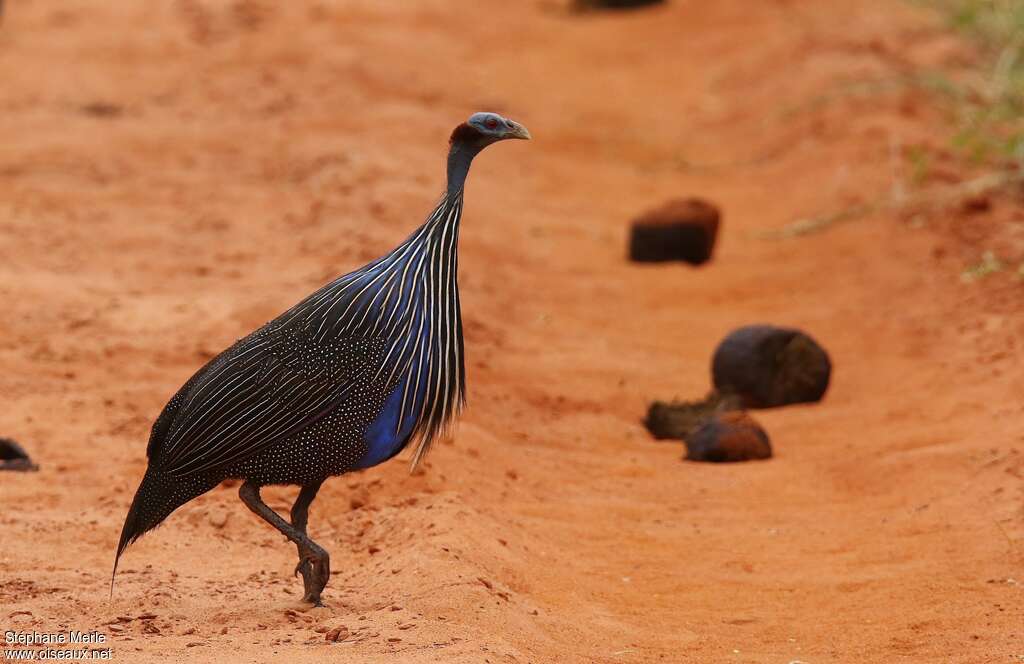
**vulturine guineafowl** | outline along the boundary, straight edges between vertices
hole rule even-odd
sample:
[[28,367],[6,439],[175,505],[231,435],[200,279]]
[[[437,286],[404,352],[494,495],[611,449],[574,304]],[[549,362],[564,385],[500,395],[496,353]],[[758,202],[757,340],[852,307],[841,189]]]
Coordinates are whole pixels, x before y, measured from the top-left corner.
[[[153,425],[147,449],[148,467],[125,519],[113,569],[127,546],[166,519],[175,509],[230,478],[243,480],[239,493],[243,503],[296,544],[300,558],[295,571],[303,576],[305,601],[318,605],[330,574],[328,554],[306,534],[309,507],[326,478],[383,463],[412,443],[415,466],[463,405],[465,386],[461,313],[457,280],[457,247],[465,181],[473,158],[488,145],[506,139],[530,139],[527,128],[493,113],[476,113],[452,132],[447,167],[447,189],[436,208],[412,235],[387,255],[329,283],[275,319],[232,345],[199,370],[171,399]],[[273,483],[301,486],[288,522],[260,500],[260,488]]]

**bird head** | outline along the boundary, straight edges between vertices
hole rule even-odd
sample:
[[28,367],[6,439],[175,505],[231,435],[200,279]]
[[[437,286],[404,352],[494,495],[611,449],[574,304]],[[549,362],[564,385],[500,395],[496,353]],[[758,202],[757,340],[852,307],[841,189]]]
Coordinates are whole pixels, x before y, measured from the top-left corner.
[[460,125],[453,131],[450,142],[454,144],[459,143],[470,145],[478,150],[496,142],[507,139],[521,139],[528,140],[532,137],[529,132],[523,125],[491,112],[479,112],[474,114],[464,123]]
[[480,112],[474,114],[465,122],[456,127],[451,136],[448,160],[448,195],[454,198],[462,191],[471,162],[478,153],[491,144],[507,139],[522,139],[527,140],[531,138],[529,131],[519,123],[506,119],[496,113]]

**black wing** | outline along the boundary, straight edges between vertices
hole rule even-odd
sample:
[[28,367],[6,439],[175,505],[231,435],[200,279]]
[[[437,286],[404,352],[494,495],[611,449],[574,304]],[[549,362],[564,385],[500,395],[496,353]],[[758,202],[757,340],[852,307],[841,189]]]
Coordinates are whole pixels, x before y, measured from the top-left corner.
[[384,340],[358,337],[319,339],[309,324],[279,324],[275,321],[235,344],[193,378],[194,383],[182,397],[164,438],[154,450],[158,459],[149,459],[163,471],[173,475],[183,475],[233,464],[298,431],[327,414],[343,400],[355,384],[371,379],[384,347]]

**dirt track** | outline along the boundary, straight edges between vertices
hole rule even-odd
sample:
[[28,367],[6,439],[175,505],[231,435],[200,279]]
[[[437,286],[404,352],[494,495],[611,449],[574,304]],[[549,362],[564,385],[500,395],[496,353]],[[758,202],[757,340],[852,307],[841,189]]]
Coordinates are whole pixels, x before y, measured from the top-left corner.
[[[158,3],[15,0],[0,29],[0,327],[0,434],[22,441],[42,467],[41,473],[0,475],[0,630],[99,629],[112,634],[115,661],[321,661],[326,656],[354,662],[1012,662],[1024,657],[1024,463],[1019,426],[1024,387],[1012,290],[961,283],[958,270],[985,239],[944,217],[921,227],[885,216],[786,241],[764,241],[761,232],[889,190],[899,146],[941,141],[938,110],[911,91],[828,96],[848,83],[971,58],[968,50],[928,17],[898,2],[675,1],[665,8],[614,15],[568,16],[553,2],[484,2]],[[329,482],[313,507],[310,534],[330,550],[335,571],[322,609],[298,613],[293,548],[243,508],[233,488],[221,488],[181,509],[124,557],[113,601],[107,600],[110,567],[121,522],[143,469],[148,427],[166,400],[204,360],[332,277],[385,252],[420,222],[442,189],[444,145],[451,127],[479,108],[496,110],[527,124],[536,140],[494,147],[478,159],[468,186],[460,256],[471,405],[454,440],[435,449],[424,472],[410,477],[401,461]],[[834,354],[834,384],[823,405],[758,413],[777,447],[772,461],[726,467],[681,463],[682,446],[651,441],[638,422],[651,398],[702,396],[716,340],[738,324],[763,321],[806,328]],[[716,260],[704,269],[625,263],[625,220],[665,198],[692,193],[716,200],[726,213]],[[317,629],[341,625],[353,632],[345,643],[327,644]],[[270,505],[285,509],[295,489],[268,490]]]

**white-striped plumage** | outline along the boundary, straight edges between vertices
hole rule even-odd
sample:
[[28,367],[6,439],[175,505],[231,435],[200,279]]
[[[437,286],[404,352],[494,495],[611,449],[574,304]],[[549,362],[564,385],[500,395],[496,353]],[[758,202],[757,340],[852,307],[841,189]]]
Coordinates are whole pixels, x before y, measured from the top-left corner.
[[359,270],[338,278],[233,346],[197,376],[160,448],[162,470],[178,476],[238,462],[322,417],[352,392],[369,389],[403,389],[396,433],[413,424],[409,438],[415,441],[414,464],[421,461],[432,441],[451,420],[464,402],[464,362],[457,278],[457,241],[462,208],[462,191],[446,194],[424,224],[392,252]]

